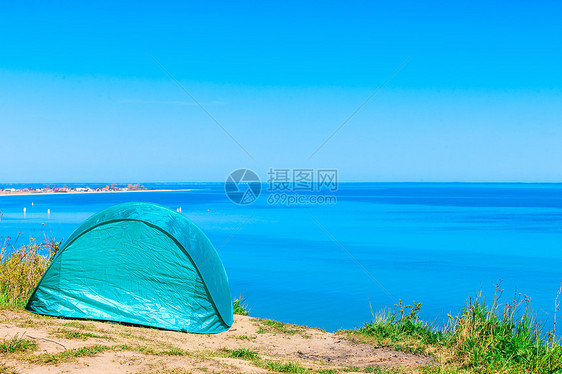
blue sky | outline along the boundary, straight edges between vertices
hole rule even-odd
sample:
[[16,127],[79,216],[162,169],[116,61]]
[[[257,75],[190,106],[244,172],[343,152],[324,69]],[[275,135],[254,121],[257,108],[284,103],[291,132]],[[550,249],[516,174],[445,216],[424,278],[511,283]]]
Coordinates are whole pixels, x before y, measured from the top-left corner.
[[[20,2],[0,4],[0,31],[3,35],[0,55],[0,121],[3,151],[0,166],[0,182],[122,182],[223,181],[232,170],[246,166],[265,176],[268,168],[338,168],[343,181],[433,181],[562,182],[562,3],[553,1],[533,2],[307,2],[164,2],[95,3],[59,2]],[[157,66],[152,56],[242,145],[242,149]],[[309,157],[406,59],[411,58],[313,157]]]

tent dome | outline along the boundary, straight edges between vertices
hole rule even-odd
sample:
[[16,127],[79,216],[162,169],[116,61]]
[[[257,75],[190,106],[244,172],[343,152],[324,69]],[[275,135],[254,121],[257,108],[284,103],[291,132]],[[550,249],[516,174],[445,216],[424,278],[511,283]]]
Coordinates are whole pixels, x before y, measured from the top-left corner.
[[232,301],[226,272],[217,252],[205,234],[192,222],[182,215],[165,207],[149,203],[125,203],[108,208],[87,219],[63,244],[28,301],[26,309],[39,314],[61,317],[113,321],[195,333],[218,333],[226,330],[232,325],[233,317]]

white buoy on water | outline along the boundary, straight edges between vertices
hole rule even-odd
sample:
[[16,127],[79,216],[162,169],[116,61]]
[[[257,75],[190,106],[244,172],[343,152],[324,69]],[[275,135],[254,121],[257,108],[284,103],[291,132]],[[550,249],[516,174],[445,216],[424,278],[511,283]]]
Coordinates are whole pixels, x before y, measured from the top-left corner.
[[48,217],[50,217],[50,209],[47,210]]
[[24,206],[23,211],[24,219],[26,216],[26,209]]
[[33,201],[31,205],[34,206],[34,205]]

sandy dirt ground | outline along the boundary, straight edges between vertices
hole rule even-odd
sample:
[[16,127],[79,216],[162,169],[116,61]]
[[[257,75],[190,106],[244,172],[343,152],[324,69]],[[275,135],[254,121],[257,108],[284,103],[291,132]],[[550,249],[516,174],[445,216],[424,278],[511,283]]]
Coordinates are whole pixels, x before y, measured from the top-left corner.
[[102,322],[69,320],[38,316],[25,311],[0,310],[0,340],[4,343],[24,338],[36,346],[23,351],[0,353],[0,373],[184,373],[188,372],[261,373],[281,371],[292,372],[328,373],[373,371],[372,367],[396,368],[401,372],[410,372],[421,366],[433,365],[431,359],[424,357],[350,341],[343,334],[329,333],[316,329],[236,315],[231,329],[226,332],[212,335],[192,334]]

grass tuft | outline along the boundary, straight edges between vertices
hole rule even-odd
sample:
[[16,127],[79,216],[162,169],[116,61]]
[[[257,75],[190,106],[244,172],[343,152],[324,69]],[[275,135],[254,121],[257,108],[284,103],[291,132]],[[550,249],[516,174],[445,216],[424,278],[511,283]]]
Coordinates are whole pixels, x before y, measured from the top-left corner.
[[426,372],[451,372],[464,371],[478,373],[482,372],[507,373],[545,373],[562,372],[562,347],[553,337],[555,333],[545,334],[540,326],[531,316],[528,298],[523,299],[517,298],[504,304],[500,303],[501,291],[496,290],[492,305],[487,305],[482,297],[470,299],[458,317],[449,316],[450,321],[445,327],[438,329],[428,325],[418,319],[421,302],[406,306],[400,301],[392,312],[380,314],[374,317],[373,321],[356,330],[347,331],[348,335],[381,346],[418,353],[430,354],[440,362],[442,371],[426,368]]
[[92,326],[88,325],[88,324],[76,321],[72,321],[70,322],[64,323],[63,326],[77,328],[83,330],[87,330],[92,328]]
[[224,356],[246,360],[252,362],[255,366],[267,369],[271,371],[286,373],[331,373],[332,371],[328,370],[316,371],[306,368],[294,363],[288,363],[269,360],[261,358],[258,352],[246,348],[242,348],[234,350],[224,348],[220,350]]
[[9,339],[3,339],[0,342],[0,353],[4,354],[7,353],[17,353],[28,352],[36,350],[37,346],[36,342],[32,340],[24,339],[23,334],[20,336],[16,335]]
[[189,354],[188,352],[180,348],[176,347],[169,347],[169,348],[161,350],[159,353],[159,354],[167,356],[188,356]]
[[161,349],[156,349],[153,347],[145,345],[132,345],[124,344],[119,346],[120,350],[133,351],[149,355],[158,356],[190,356],[189,352],[177,347],[171,346],[166,346]]
[[[258,319],[258,323],[262,326],[260,330],[267,330],[263,332],[270,332],[276,333],[289,334],[289,335],[302,333],[304,329],[300,326],[284,323],[268,319]],[[259,331],[258,331],[258,333],[263,333]]]
[[14,368],[7,365],[3,363],[0,363],[0,373],[3,374],[18,374],[16,370]]
[[358,329],[356,333],[372,338],[373,342],[379,345],[399,350],[417,354],[426,353],[429,347],[440,346],[444,343],[443,333],[433,328],[424,322],[419,320],[418,314],[423,304],[414,302],[410,305],[406,305],[400,300],[393,311],[389,312],[382,312],[374,316],[373,321]]
[[[369,366],[365,367],[348,367],[343,369],[343,372],[359,372],[364,373],[387,374],[396,374],[401,373],[403,372],[398,370],[400,369],[389,367],[382,366],[378,366],[370,367],[372,366]],[[438,372],[441,374],[445,374],[445,372]],[[423,370],[425,368],[419,368]]]
[[242,340],[247,340],[249,341],[254,340],[258,337],[255,336],[241,335],[239,336],[234,336],[235,339]]
[[239,348],[241,349],[231,350],[225,349],[223,350],[226,354],[228,357],[244,359],[245,360],[253,360],[259,357],[258,352],[250,350],[246,348]]
[[76,358],[83,357],[92,357],[100,353],[111,349],[111,347],[100,345],[94,345],[87,347],[81,347],[76,349],[72,349],[57,353],[45,353],[40,355],[32,356],[28,360],[34,363],[53,364],[70,361]]
[[284,363],[273,361],[269,361],[265,363],[264,367],[269,370],[278,372],[287,373],[307,373],[312,371],[299,365],[292,363]]
[[562,347],[554,339],[544,340],[542,328],[531,316],[528,305],[528,299],[523,311],[519,308],[523,303],[518,299],[508,302],[501,308],[496,298],[488,308],[480,297],[469,301],[459,317],[451,320],[450,326],[447,336],[448,340],[447,347],[451,349],[457,362],[464,368],[480,371],[486,369],[501,371],[507,368],[530,372],[549,372],[562,371]]
[[22,308],[26,305],[27,300],[58,250],[60,243],[51,239],[43,243],[38,243],[35,238],[31,238],[29,244],[17,248],[9,242],[9,238],[5,238],[2,246],[0,249],[0,306],[4,308]]
[[233,303],[233,313],[239,315],[248,316],[249,314],[248,308],[244,297],[240,296],[240,297],[234,300]]
[[63,338],[71,340],[73,339],[78,340],[86,340],[90,338],[112,339],[108,336],[104,335],[98,335],[88,332],[84,332],[66,328],[60,328],[56,330],[56,335]]

